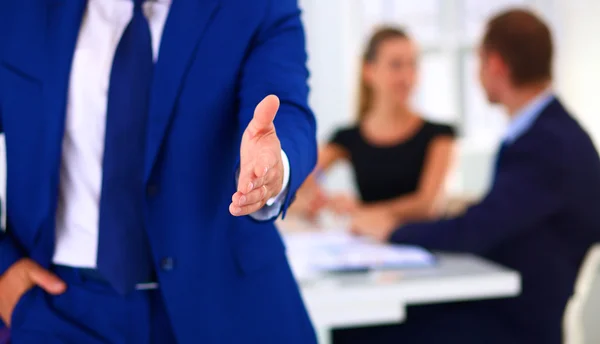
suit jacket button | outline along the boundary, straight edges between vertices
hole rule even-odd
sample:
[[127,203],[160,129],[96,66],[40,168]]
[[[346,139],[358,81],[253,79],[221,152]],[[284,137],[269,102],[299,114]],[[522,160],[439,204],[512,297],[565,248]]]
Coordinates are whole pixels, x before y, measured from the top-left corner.
[[148,185],[146,191],[148,196],[154,196],[158,194],[158,186],[154,184],[150,184],[152,185]]
[[167,258],[163,258],[161,262],[161,269],[164,271],[172,271],[174,268],[174,259],[171,257],[165,257]]

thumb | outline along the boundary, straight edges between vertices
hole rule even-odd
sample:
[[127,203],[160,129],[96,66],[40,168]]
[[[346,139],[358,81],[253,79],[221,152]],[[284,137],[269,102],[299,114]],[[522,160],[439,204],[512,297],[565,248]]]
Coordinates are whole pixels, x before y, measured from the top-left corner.
[[280,105],[280,102],[278,97],[274,95],[269,95],[260,102],[255,109],[254,115],[250,125],[254,133],[257,133],[264,130],[270,130]]
[[29,277],[31,281],[44,290],[50,294],[56,295],[61,294],[66,290],[66,284],[55,275],[37,264],[31,264],[29,271]]

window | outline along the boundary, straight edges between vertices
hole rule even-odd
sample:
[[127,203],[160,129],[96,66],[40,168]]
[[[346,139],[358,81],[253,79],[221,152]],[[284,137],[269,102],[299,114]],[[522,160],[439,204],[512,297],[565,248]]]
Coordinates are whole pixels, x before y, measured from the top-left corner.
[[399,1],[395,0],[361,0],[361,6],[364,19],[363,24],[365,40],[370,34],[374,28],[382,24],[394,24],[408,29],[415,38],[420,42],[432,42],[438,40],[441,32],[441,13],[440,0]]
[[427,51],[422,54],[419,65],[420,80],[415,93],[415,98],[414,105],[422,113],[423,117],[436,122],[453,123],[457,123],[459,119],[456,109],[457,109],[458,92],[453,71],[453,60],[451,55],[446,52],[438,51]]
[[462,0],[461,2],[461,19],[459,22],[462,24],[460,28],[463,38],[469,43],[477,41],[483,33],[485,28],[485,24],[490,17],[501,11],[511,7],[520,7],[529,5],[530,1],[526,0]]

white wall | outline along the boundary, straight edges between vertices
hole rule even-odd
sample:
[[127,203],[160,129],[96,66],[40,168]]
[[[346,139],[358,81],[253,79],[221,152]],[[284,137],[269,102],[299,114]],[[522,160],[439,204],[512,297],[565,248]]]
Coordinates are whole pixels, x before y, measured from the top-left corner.
[[557,22],[555,33],[558,43],[556,87],[565,102],[591,134],[597,146],[600,147],[600,0],[556,0],[554,6]]
[[[298,0],[303,12],[303,17],[307,38],[308,63],[311,74],[309,82],[311,87],[310,103],[317,117],[318,129],[318,138],[320,142],[326,141],[331,135],[333,130],[352,121],[354,116],[355,105],[353,101],[356,87],[358,71],[358,58],[363,43],[360,38],[361,26],[360,16],[358,15],[359,1],[339,0]],[[352,190],[353,186],[350,170],[347,165],[337,167],[328,176],[327,184],[331,190]]]
[[318,138],[324,140],[331,134],[331,130],[343,123],[351,120],[354,105],[351,100],[355,83],[353,71],[357,69],[357,61],[355,61],[354,54],[358,54],[361,42],[357,38],[359,24],[355,18],[357,1],[339,0],[299,0],[300,6],[304,9],[303,15],[307,36],[307,48],[309,56],[309,66],[311,73],[310,84],[312,89],[310,103],[318,117]]

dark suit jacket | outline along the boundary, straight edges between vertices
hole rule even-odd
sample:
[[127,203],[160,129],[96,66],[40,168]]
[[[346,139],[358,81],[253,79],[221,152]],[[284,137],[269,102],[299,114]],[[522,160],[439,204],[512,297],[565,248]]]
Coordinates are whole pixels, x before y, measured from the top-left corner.
[[[589,136],[569,114],[557,99],[546,107],[528,130],[514,142],[503,150],[493,185],[483,201],[458,218],[430,223],[406,225],[395,231],[391,238],[393,242],[421,245],[432,250],[467,252],[479,255],[520,272],[522,279],[522,293],[518,298],[465,304],[457,314],[468,314],[471,332],[464,343],[559,344],[561,340],[561,323],[565,305],[572,292],[579,267],[589,247],[600,240],[600,159]],[[460,318],[447,317],[444,332],[461,331]]]
[[[284,246],[273,223],[259,223],[247,217],[235,218],[229,214],[228,207],[235,189],[235,173],[242,132],[252,117],[256,105],[270,93],[280,96],[281,106],[275,124],[282,146],[290,161],[291,175],[285,208],[316,162],[315,120],[307,104],[308,88],[304,36],[297,0],[173,0],[161,42],[161,48],[155,70],[148,124],[145,166],[145,181],[149,191],[145,197],[145,219],[163,295],[177,338],[183,343],[313,343],[315,337],[292,274],[286,262]],[[29,257],[48,267],[53,256],[61,153],[71,61],[86,4],[86,0],[44,0],[24,1],[0,0],[0,125],[6,137],[7,161],[7,233],[0,235],[0,275],[20,257]],[[42,331],[49,330],[42,324],[27,324]]]

